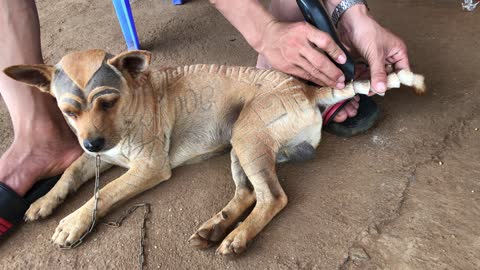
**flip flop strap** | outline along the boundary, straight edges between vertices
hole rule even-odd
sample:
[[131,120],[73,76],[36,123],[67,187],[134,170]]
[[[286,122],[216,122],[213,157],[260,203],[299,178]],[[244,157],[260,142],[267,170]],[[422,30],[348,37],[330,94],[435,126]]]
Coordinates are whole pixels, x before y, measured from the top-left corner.
[[335,104],[324,111],[322,115],[323,121],[323,126],[325,126],[329,124],[338,113],[338,112],[346,106],[351,99],[348,99]]

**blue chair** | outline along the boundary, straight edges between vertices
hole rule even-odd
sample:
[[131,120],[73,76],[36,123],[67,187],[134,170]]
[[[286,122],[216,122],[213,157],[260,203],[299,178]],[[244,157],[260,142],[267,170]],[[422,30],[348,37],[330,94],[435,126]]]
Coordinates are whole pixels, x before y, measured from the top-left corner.
[[[112,0],[119,23],[123,33],[124,37],[128,50],[136,50],[140,49],[138,38],[134,21],[130,5],[129,0]],[[183,0],[172,0],[173,5],[179,5],[183,4]]]

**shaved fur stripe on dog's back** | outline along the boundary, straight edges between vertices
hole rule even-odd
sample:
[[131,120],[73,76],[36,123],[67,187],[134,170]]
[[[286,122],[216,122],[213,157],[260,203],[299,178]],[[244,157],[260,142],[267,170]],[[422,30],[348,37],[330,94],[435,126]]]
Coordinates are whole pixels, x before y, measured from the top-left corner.
[[201,73],[218,74],[239,82],[246,83],[250,85],[263,86],[270,88],[277,88],[285,84],[292,80],[291,76],[272,70],[264,70],[253,68],[254,67],[229,66],[213,64],[200,64],[198,65],[193,65],[168,69],[163,70],[166,74],[166,78],[169,83],[173,83],[179,79],[187,75]]

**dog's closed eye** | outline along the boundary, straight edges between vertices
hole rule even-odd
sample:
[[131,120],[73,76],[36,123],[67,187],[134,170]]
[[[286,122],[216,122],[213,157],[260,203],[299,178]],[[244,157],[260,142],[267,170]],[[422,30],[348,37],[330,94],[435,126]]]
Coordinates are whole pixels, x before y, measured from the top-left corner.
[[76,118],[77,116],[78,115],[74,112],[69,110],[64,111],[64,113],[69,117]]
[[103,100],[98,102],[100,102],[100,105],[103,110],[107,110],[113,107],[116,103],[118,99],[115,99],[111,101]]
[[106,111],[114,107],[118,100],[120,96],[119,91],[114,89],[101,89],[94,91],[91,95],[91,99],[90,99],[94,107],[104,111]]
[[66,115],[71,118],[76,119],[78,115],[81,111],[81,107],[80,103],[76,102],[73,102],[73,100],[67,99],[64,98],[59,106],[61,111]]
[[119,95],[117,94],[108,94],[104,95],[101,95],[103,96],[96,98],[94,106],[104,111],[106,111],[114,107],[116,104],[119,98]]

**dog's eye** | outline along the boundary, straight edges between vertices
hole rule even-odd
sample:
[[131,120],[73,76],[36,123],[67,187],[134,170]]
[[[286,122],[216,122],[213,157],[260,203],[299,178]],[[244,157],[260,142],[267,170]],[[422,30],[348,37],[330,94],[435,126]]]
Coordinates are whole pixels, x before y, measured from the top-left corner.
[[101,101],[101,105],[100,103],[102,109],[105,110],[107,110],[111,108],[115,105],[116,101],[117,100],[112,100],[114,101]]
[[64,113],[69,117],[71,117],[76,118],[76,114],[74,112],[70,111],[65,111]]

